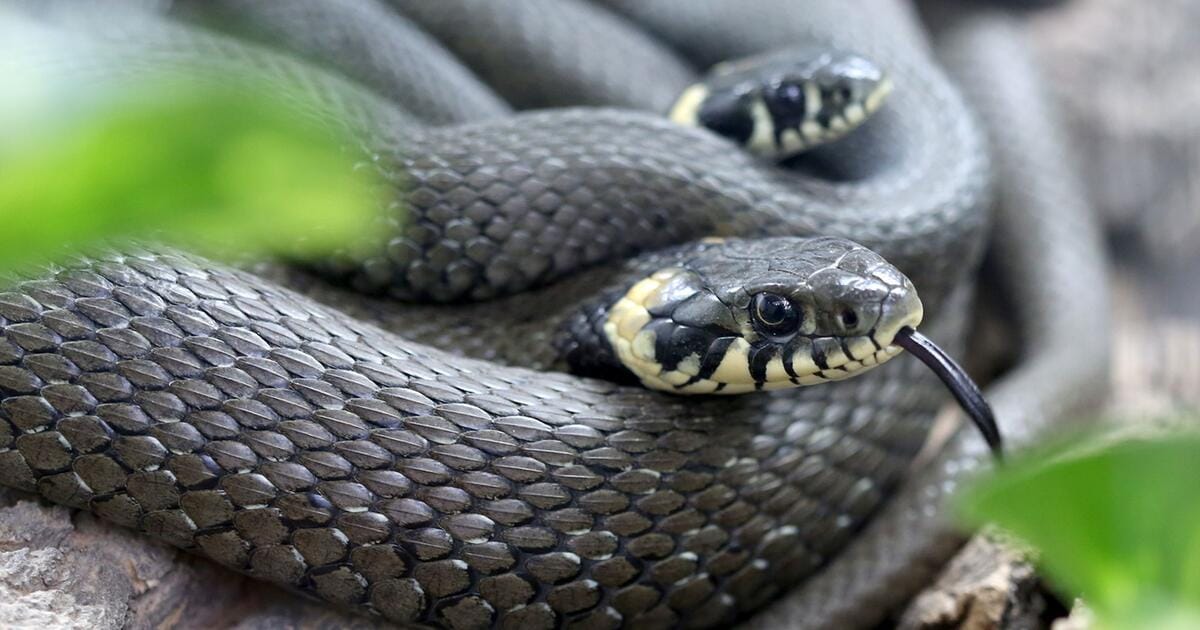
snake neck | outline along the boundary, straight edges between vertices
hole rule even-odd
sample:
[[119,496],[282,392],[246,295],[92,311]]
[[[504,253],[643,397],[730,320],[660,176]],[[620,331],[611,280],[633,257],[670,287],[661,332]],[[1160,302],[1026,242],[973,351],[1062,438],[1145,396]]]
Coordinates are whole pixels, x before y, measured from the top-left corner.
[[367,295],[341,284],[340,278],[291,265],[265,262],[253,265],[253,272],[326,305],[333,306],[358,319],[403,337],[459,355],[541,370],[575,373],[625,383],[636,383],[634,376],[619,364],[601,329],[610,307],[634,284],[648,273],[647,267],[662,259],[657,255],[583,271],[570,281],[551,284],[519,295],[483,301],[446,304],[410,304],[385,295]]
[[579,375],[604,379],[623,384],[636,384],[639,380],[620,360],[605,331],[605,326],[609,319],[612,308],[637,280],[628,279],[620,286],[606,289],[597,297],[584,303],[563,321],[553,341],[554,347],[566,370]]

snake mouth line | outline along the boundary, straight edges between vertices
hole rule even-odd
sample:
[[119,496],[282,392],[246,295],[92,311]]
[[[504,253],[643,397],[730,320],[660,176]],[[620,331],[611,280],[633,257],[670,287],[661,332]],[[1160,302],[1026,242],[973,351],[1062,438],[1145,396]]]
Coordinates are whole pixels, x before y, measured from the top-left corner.
[[996,459],[1001,459],[1003,454],[1003,440],[992,409],[980,389],[961,367],[931,340],[910,327],[904,327],[899,330],[893,342],[924,363],[937,374],[981,433]]

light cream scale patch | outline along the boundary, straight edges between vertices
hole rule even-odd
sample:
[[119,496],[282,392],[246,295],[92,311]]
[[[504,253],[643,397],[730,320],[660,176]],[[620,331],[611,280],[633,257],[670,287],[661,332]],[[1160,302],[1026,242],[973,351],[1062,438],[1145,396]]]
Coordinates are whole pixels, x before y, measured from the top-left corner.
[[882,104],[884,99],[893,91],[894,85],[889,77],[885,76],[866,99],[865,104],[866,112],[869,114],[877,111]]
[[672,121],[687,126],[698,126],[698,111],[710,92],[704,84],[694,84],[685,89],[671,109],[669,116]]
[[[903,351],[901,347],[894,345],[889,345],[880,350],[876,350],[861,359],[847,361],[836,368],[832,366],[827,370],[820,371],[817,375],[821,382],[839,381],[856,375],[870,368],[883,363]],[[803,386],[808,384],[803,376],[799,380]]]
[[762,99],[755,99],[751,106],[751,114],[753,122],[752,134],[746,145],[751,151],[762,155],[770,155],[775,152],[774,121]]

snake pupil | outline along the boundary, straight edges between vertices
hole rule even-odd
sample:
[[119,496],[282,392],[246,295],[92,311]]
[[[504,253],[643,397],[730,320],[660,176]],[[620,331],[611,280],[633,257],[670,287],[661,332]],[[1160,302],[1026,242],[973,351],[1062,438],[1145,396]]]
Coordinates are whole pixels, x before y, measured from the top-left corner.
[[802,85],[794,82],[785,82],[777,85],[770,91],[764,94],[765,103],[774,118],[777,126],[789,126],[794,124],[806,114],[806,95]]
[[759,293],[754,298],[752,312],[752,319],[756,328],[763,335],[774,338],[785,336],[796,332],[800,325],[800,311],[786,298],[774,293]]
[[847,309],[842,312],[841,317],[844,328],[854,328],[858,323],[858,317],[856,312],[850,309]]
[[803,104],[804,100],[804,94],[801,86],[793,83],[785,83],[780,85],[777,91],[777,97],[778,101],[784,104],[795,105]]

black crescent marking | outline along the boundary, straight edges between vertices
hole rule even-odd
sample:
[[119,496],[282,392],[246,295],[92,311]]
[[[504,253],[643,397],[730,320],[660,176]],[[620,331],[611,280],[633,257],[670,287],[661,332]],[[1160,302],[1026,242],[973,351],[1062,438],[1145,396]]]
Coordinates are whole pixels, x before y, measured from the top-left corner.
[[722,337],[713,342],[701,362],[700,369],[697,377],[706,379],[711,377],[723,360],[729,348],[735,340],[735,337]]
[[839,338],[839,344],[846,355],[849,359],[855,361],[859,361],[858,357],[855,356],[849,348],[845,338]]
[[749,373],[754,380],[756,390],[761,390],[766,380],[766,371],[767,365],[776,354],[777,347],[773,345],[763,345],[750,348],[748,359]]
[[784,349],[781,359],[783,363],[785,371],[788,375],[790,381],[797,385],[799,376],[794,370],[793,362],[797,346],[795,343],[789,343]]
[[818,344],[814,343],[812,353],[812,357],[818,368],[822,370],[829,369],[826,356],[823,350],[819,346]]

